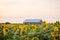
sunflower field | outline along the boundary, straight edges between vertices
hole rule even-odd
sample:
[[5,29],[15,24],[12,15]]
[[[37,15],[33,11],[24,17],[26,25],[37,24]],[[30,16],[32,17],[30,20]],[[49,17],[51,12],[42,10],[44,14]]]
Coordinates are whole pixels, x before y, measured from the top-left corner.
[[46,21],[45,21],[40,24],[11,24],[13,23],[9,24],[5,24],[5,23],[0,24],[0,40],[60,40],[60,22],[58,21],[57,21],[54,23],[46,23]]

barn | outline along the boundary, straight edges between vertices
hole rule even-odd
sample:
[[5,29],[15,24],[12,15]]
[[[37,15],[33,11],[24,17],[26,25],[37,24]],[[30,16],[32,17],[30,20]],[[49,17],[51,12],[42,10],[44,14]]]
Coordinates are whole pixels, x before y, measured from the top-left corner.
[[31,24],[41,24],[42,22],[42,20],[40,19],[27,19],[22,23],[26,24],[30,23]]

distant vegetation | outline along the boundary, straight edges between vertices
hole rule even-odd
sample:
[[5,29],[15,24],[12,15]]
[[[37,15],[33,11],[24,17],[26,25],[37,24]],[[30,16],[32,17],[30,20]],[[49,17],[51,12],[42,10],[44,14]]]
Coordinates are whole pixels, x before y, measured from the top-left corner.
[[5,24],[10,24],[10,22],[5,22]]

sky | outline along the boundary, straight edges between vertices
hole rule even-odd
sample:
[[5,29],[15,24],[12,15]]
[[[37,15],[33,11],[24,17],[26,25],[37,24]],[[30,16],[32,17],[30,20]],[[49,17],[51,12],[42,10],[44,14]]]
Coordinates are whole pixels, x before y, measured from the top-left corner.
[[58,20],[60,21],[60,0],[0,0],[0,23],[6,22],[17,23],[21,23],[26,19],[40,19],[44,20],[48,22],[54,22]]

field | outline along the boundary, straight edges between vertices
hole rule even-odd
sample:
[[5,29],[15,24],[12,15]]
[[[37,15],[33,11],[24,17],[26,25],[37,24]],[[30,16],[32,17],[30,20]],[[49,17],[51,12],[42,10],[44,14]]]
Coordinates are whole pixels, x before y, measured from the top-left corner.
[[0,40],[60,40],[60,22],[58,21],[57,21],[54,23],[46,23],[46,21],[45,21],[40,24],[11,24],[13,23],[9,24],[5,24],[7,23],[0,24]]

